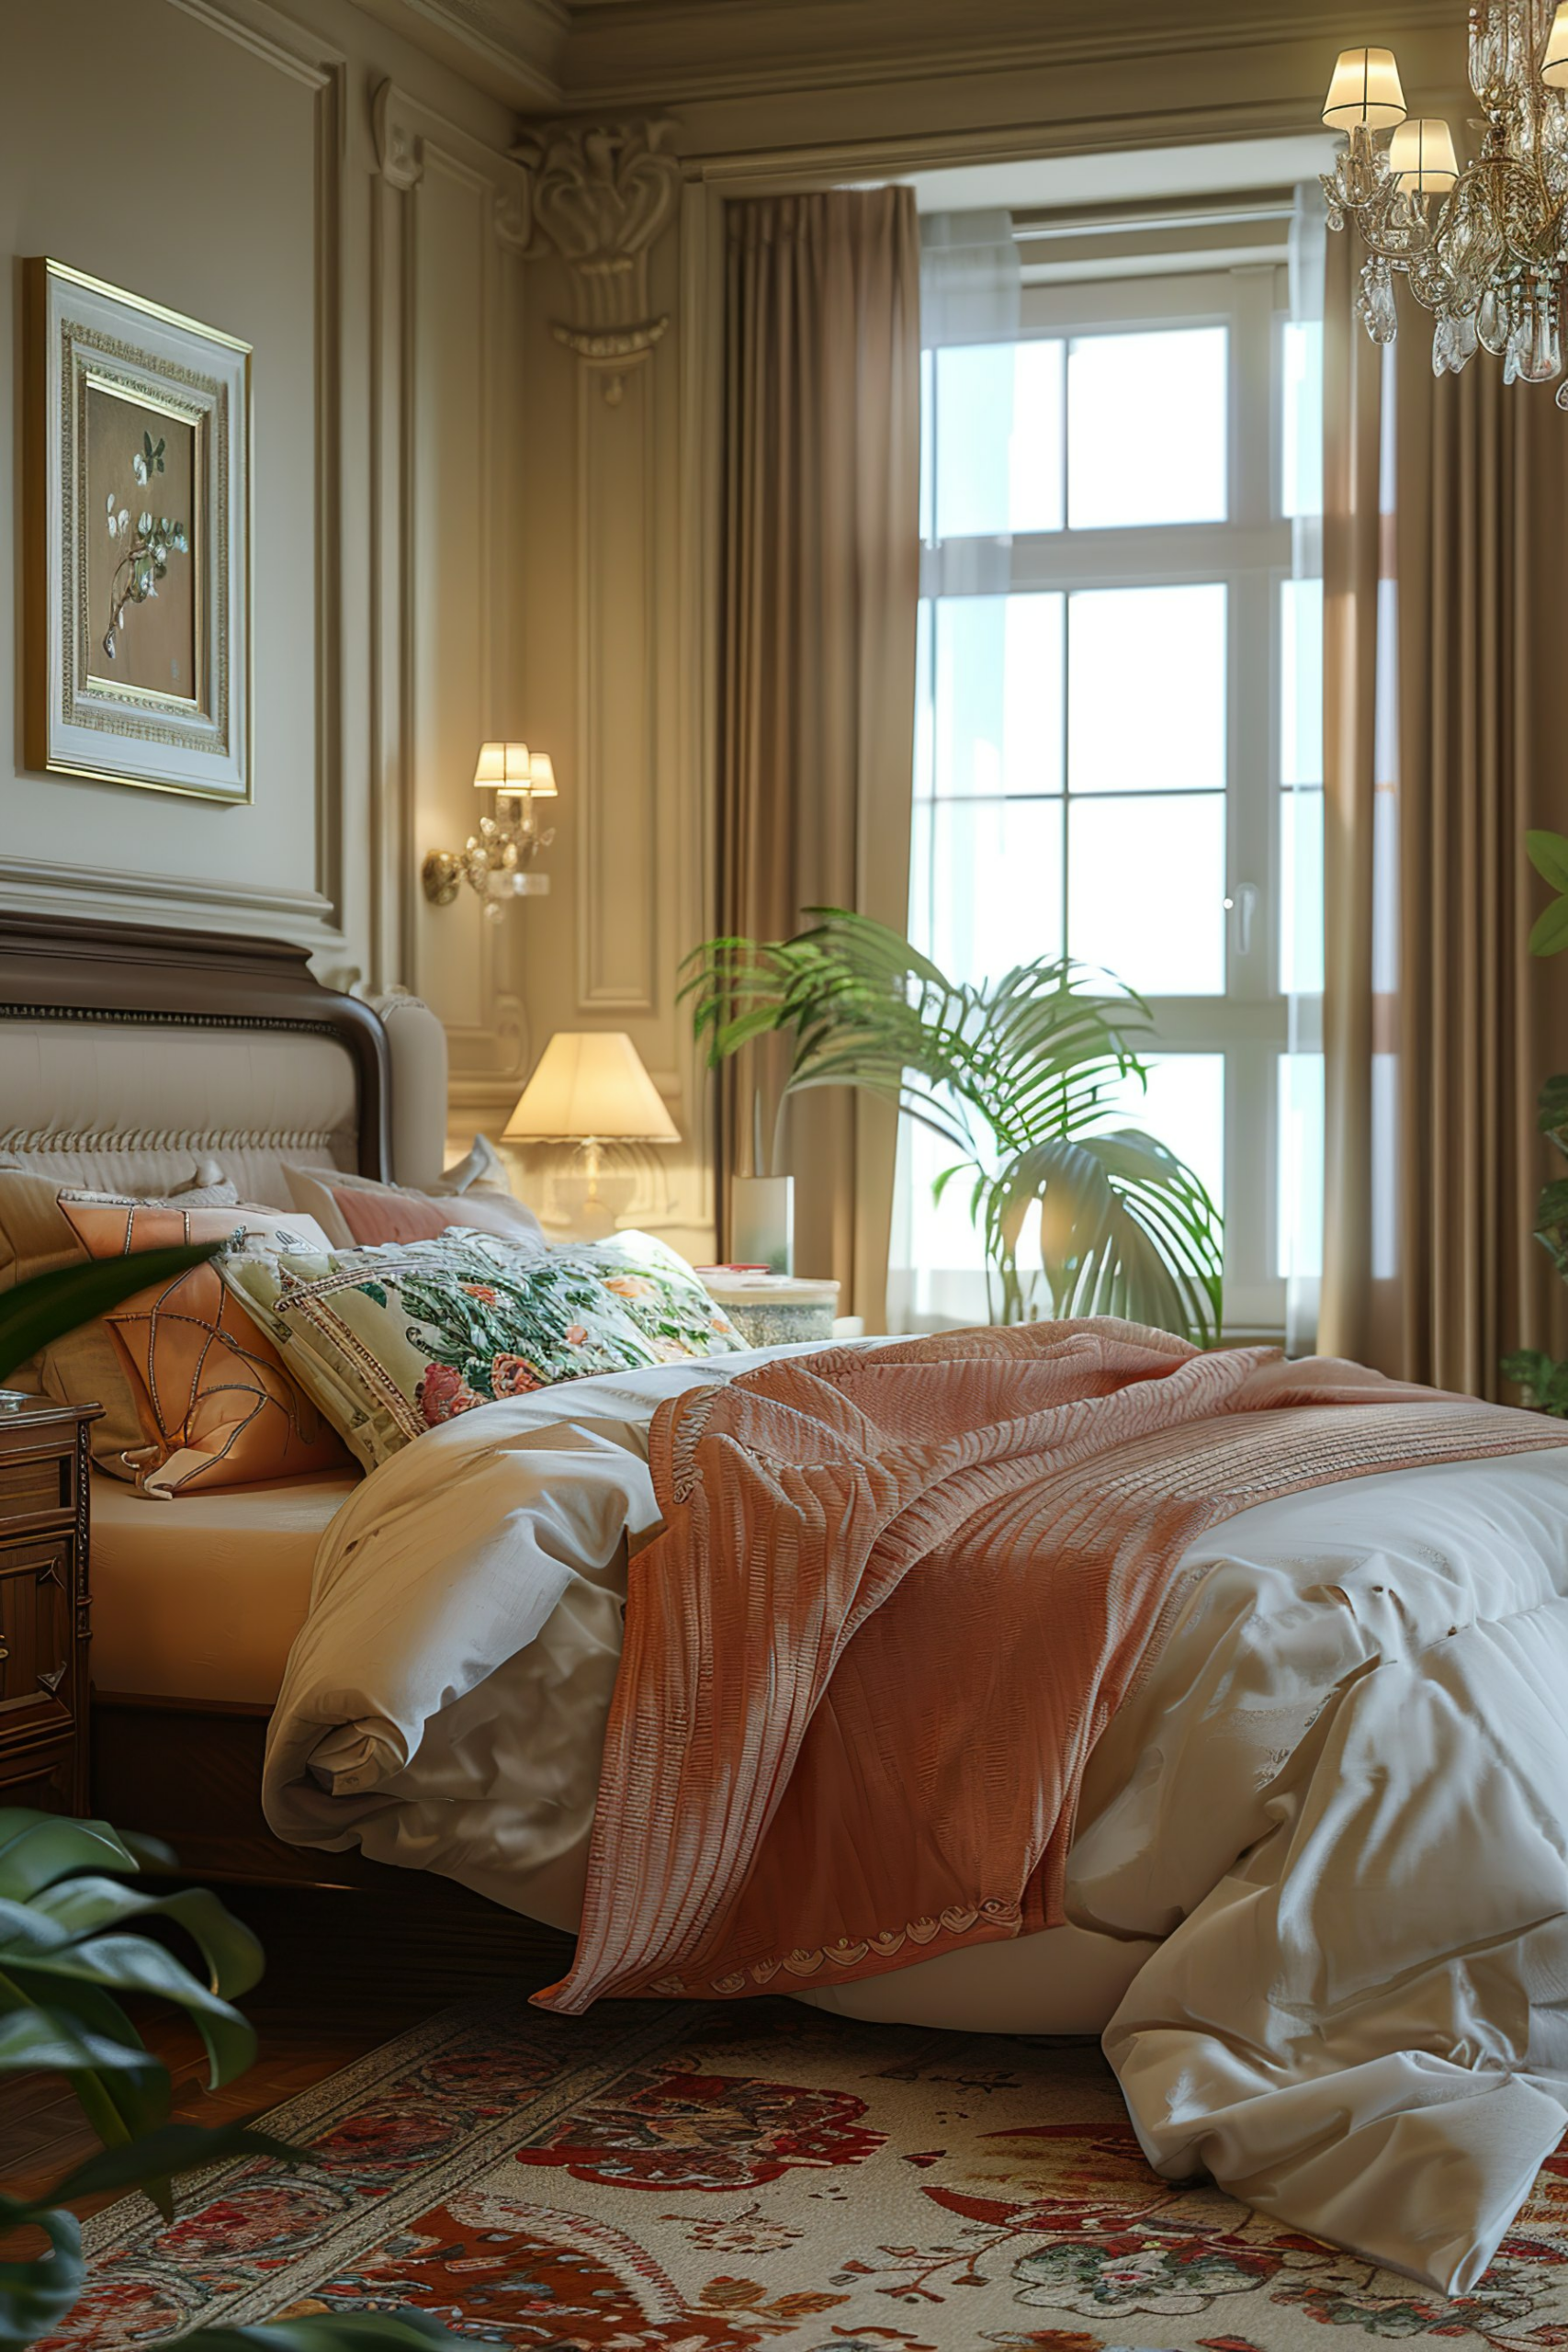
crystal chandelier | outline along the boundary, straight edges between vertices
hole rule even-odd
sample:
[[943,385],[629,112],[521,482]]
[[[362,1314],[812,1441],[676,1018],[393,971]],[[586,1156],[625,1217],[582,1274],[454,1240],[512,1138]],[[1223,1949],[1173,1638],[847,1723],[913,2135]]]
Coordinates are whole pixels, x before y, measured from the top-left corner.
[[[1398,333],[1394,277],[1404,276],[1416,300],[1434,314],[1433,371],[1459,373],[1480,345],[1504,358],[1505,381],[1549,382],[1561,376],[1563,275],[1568,257],[1568,0],[1481,0],[1470,11],[1470,81],[1485,116],[1481,158],[1461,169],[1445,120],[1408,118],[1394,55],[1380,47],[1346,51],[1338,59],[1324,112],[1325,122],[1348,133],[1348,146],[1323,182],[1332,230],[1353,219],[1369,251],[1357,310],[1374,343],[1391,345]],[[1568,411],[1567,381],[1558,390],[1557,405]]]

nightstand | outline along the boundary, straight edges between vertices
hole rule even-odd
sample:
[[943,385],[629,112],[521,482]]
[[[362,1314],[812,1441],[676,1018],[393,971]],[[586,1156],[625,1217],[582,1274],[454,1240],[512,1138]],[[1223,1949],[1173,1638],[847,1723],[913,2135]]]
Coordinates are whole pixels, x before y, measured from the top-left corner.
[[0,1406],[0,1805],[23,1805],[81,1815],[88,1804],[89,1429],[101,1408],[63,1406],[43,1398],[24,1397]]
[[839,1284],[835,1280],[784,1276],[749,1269],[713,1267],[696,1269],[711,1298],[720,1306],[752,1348],[833,1339]]

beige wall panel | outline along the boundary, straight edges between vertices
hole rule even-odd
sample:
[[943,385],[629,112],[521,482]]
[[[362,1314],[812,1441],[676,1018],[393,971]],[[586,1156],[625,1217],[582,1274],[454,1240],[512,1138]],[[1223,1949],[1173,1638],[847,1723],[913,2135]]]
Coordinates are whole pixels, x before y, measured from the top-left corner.
[[[286,893],[318,888],[315,655],[318,617],[316,244],[317,91],[160,0],[57,0],[28,13],[27,68],[51,103],[20,104],[15,48],[7,42],[12,100],[0,173],[6,245],[13,255],[45,254],[253,343],[257,497],[254,531],[255,727],[253,805],[232,808],[141,789],[23,772],[14,664],[0,663],[0,690],[17,775],[6,789],[0,860],[93,864]],[[16,302],[5,311],[0,402],[10,408],[17,383]],[[7,417],[18,470],[27,461],[17,420]],[[150,150],[143,115],[167,127]],[[8,569],[0,594],[10,605],[16,584]]]
[[[412,625],[411,696],[416,844],[460,843],[490,804],[471,788],[474,757],[486,728],[489,674],[487,422],[484,357],[485,282],[491,232],[491,193],[484,182],[433,152],[412,198],[414,360],[410,438],[411,535],[406,555]],[[466,889],[456,906],[439,910],[418,899],[413,949],[420,988],[450,1027],[476,1029],[481,1025],[486,992],[487,929],[477,899]]]
[[651,363],[630,371],[615,403],[605,399],[602,379],[586,368],[578,370],[579,673],[581,689],[579,856],[577,866],[577,1001],[584,1013],[650,1013],[655,1008],[658,879],[654,861],[657,786],[654,729],[659,684],[654,670],[655,605],[650,524],[654,492],[652,424],[655,379]]

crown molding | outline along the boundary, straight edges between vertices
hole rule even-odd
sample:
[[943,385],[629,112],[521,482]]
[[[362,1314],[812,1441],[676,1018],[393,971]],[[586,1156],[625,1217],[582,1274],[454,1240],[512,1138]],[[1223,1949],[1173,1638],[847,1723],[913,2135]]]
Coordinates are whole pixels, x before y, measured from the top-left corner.
[[[1367,37],[1359,0],[1203,0],[1189,11],[1164,0],[1121,0],[1113,12],[1100,0],[973,0],[961,11],[949,0],[357,0],[360,6],[479,87],[535,119],[599,110],[646,112],[682,102],[782,99],[833,90],[886,89],[1124,62],[1130,68],[1163,57],[1316,41],[1336,49]],[[1447,28],[1462,42],[1463,0],[1382,0],[1375,28],[1380,39]],[[204,0],[175,0],[199,13]]]
[[[1112,13],[1099,0],[976,0],[960,14],[948,0],[574,0],[559,67],[564,104],[571,110],[763,96],[1048,71],[1070,65],[1146,62],[1151,58],[1321,40],[1337,48],[1366,35],[1357,6],[1340,1],[1285,7],[1271,0],[1205,0],[1201,10],[1175,10],[1168,0],[1126,0]],[[1448,26],[1460,42],[1464,29],[1461,0],[1382,0],[1378,37]]]
[[569,0],[356,0],[367,12],[479,87],[525,113],[554,112],[565,102],[560,68],[572,21]]

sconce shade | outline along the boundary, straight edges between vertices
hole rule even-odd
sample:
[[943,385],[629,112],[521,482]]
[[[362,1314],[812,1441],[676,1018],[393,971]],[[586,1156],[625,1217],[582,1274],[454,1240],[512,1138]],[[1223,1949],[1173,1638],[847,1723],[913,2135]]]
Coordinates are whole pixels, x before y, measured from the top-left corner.
[[473,781],[477,788],[504,790],[513,793],[530,789],[530,752],[525,742],[486,741],[480,746]]
[[551,756],[544,753],[532,753],[528,760],[529,787],[536,797],[558,797],[558,788]]
[[678,1142],[680,1135],[628,1035],[623,1033],[557,1033],[551,1037],[503,1132],[506,1139],[563,1141],[591,1139]]
[[1568,0],[1560,0],[1550,32],[1540,71],[1541,79],[1551,85],[1568,89]]
[[1392,129],[1404,121],[1407,111],[1395,59],[1391,50],[1371,47],[1344,51],[1337,61],[1322,117],[1325,124],[1348,131],[1359,126],[1369,130]]
[[1459,169],[1452,136],[1447,122],[1440,119],[1407,119],[1394,130],[1388,157],[1390,170],[1404,193],[1427,195],[1446,192],[1457,183]]

